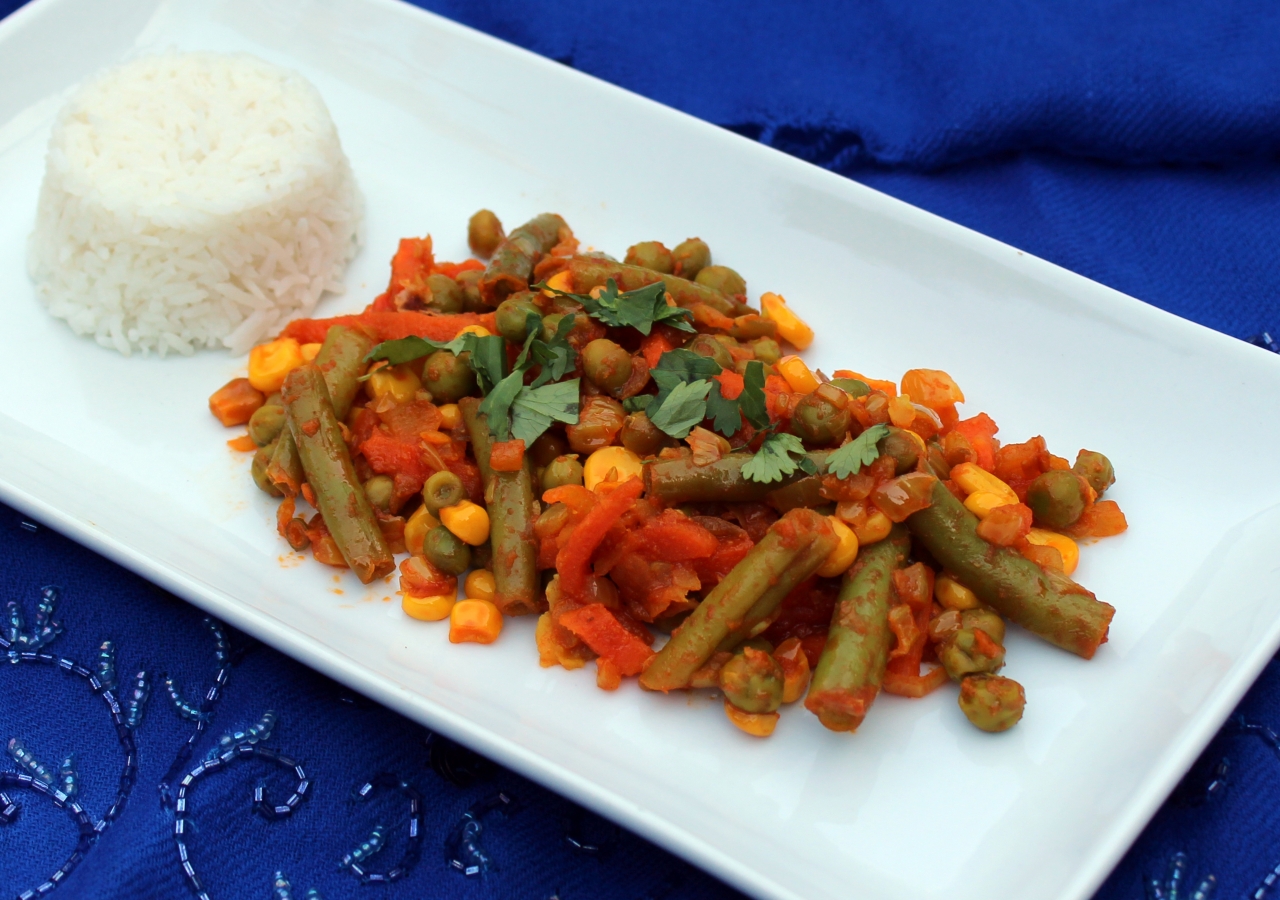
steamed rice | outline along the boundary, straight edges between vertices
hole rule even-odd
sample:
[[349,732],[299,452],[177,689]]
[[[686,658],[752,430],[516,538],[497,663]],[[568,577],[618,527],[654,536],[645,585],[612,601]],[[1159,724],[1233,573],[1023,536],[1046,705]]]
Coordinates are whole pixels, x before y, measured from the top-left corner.
[[127,355],[135,350],[191,354],[195,348],[220,345],[241,353],[293,316],[310,312],[324,291],[339,291],[345,265],[356,251],[361,199],[329,113],[316,89],[300,75],[247,55],[192,53],[146,57],[109,70],[79,90],[60,112],[52,133],[28,264],[43,303],[74,330]]

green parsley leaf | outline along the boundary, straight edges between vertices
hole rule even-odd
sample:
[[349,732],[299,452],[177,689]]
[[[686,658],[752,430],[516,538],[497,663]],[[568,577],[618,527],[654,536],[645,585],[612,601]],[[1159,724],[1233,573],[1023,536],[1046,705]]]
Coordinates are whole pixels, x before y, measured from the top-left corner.
[[390,365],[397,365],[427,356],[438,350],[448,350],[455,355],[465,351],[467,338],[475,336],[464,334],[449,342],[439,342],[415,336],[381,342],[372,349],[365,357],[366,361],[386,360]]
[[679,330],[693,333],[692,313],[684,308],[668,306],[665,300],[666,287],[662,281],[631,291],[619,293],[615,280],[611,278],[598,298],[594,298],[587,294],[575,294],[547,287],[545,283],[535,284],[534,289],[548,289],[559,295],[571,298],[582,304],[588,315],[607,325],[615,327],[633,327],[645,335],[650,334],[654,323],[664,323]]
[[769,434],[757,452],[743,467],[741,472],[746,479],[762,483],[769,483],[781,480],[795,472],[804,458],[804,448],[799,436],[783,433]]
[[[549,382],[559,381],[573,368],[576,361],[576,352],[567,339],[575,323],[576,314],[571,313],[563,316],[558,324],[556,332],[548,342],[537,337],[530,346],[530,352],[533,359],[542,369],[531,386],[537,388]],[[534,322],[539,321],[534,313],[530,313],[528,331],[540,334],[540,324],[535,327]]]
[[737,401],[742,413],[754,428],[763,429],[770,425],[765,392],[765,376],[763,364],[755,359],[747,363],[744,374],[744,388]]
[[712,383],[703,379],[695,381],[678,383],[663,397],[651,403],[646,411],[652,423],[670,436],[680,439],[686,437],[692,429],[706,417],[706,398]]
[[445,350],[457,356],[463,353],[469,353],[468,363],[477,376],[482,393],[487,393],[504,377],[506,360],[505,341],[499,336],[479,336],[467,332],[448,342],[439,342],[415,336],[383,342],[374,347],[364,359],[368,361],[386,360],[392,366],[418,359],[440,350]]
[[484,398],[478,408],[479,412],[486,415],[491,435],[498,441],[505,441],[509,439],[511,426],[510,419],[510,408],[520,391],[524,388],[523,379],[525,374],[523,369],[517,368],[494,386]]
[[654,395],[648,394],[641,394],[626,399],[622,401],[624,410],[628,413],[634,413],[646,410],[652,403],[656,399]]
[[553,420],[573,425],[579,421],[579,378],[567,381],[548,384],[538,387],[523,387],[516,396],[511,405],[511,432],[514,437],[524,441],[527,448],[551,426]]
[[712,381],[710,392],[707,399],[707,417],[712,419],[712,428],[726,437],[733,437],[742,426],[742,416],[738,399],[729,400],[723,396],[721,386],[718,381]]
[[691,350],[679,348],[661,354],[657,365],[651,372],[657,380],[659,372],[679,376],[684,381],[712,377],[721,373],[722,368],[715,360],[698,354]]
[[889,433],[889,426],[882,424],[871,426],[851,441],[845,444],[829,456],[827,462],[828,472],[839,478],[845,478],[859,471],[861,467],[875,462],[880,454],[876,444]]

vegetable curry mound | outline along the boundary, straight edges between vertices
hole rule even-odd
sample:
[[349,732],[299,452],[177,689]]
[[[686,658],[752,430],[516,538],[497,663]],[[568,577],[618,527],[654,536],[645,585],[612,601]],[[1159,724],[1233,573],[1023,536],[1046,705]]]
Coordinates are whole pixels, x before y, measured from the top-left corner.
[[492,643],[509,616],[532,615],[541,665],[578,669],[593,661],[598,685],[610,691],[634,676],[648,690],[717,689],[729,720],[748,735],[772,734],[782,705],[801,701],[829,730],[855,731],[881,690],[915,699],[956,681],[959,708],[978,729],[1003,732],[1021,719],[1025,698],[1021,685],[1003,675],[1006,621],[1087,660],[1106,639],[1114,609],[1072,579],[1081,540],[1122,533],[1126,518],[1105,494],[1116,479],[1107,456],[1081,449],[1074,461],[1051,454],[1043,437],[1002,445],[987,413],[960,418],[960,386],[944,371],[912,368],[896,383],[846,370],[815,372],[798,356],[815,335],[778,294],[766,293],[751,307],[742,276],[713,261],[708,244],[694,237],[670,249],[655,240],[633,245],[623,261],[583,251],[562,217],[545,213],[509,232],[487,209],[471,217],[468,238],[477,260],[437,262],[430,238],[401,240],[387,289],[360,315],[292,321],[278,338],[251,351],[248,378],[235,379],[210,397],[210,409],[226,426],[248,426],[231,446],[254,453],[251,470],[257,488],[278,499],[279,536],[324,564],[350,568],[365,584],[398,570],[403,609],[414,620],[447,621],[450,641]]

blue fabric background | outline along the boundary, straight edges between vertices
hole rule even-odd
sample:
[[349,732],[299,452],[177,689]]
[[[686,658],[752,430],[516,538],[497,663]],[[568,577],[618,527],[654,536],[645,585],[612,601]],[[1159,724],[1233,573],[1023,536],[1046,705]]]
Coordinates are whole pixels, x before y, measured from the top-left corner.
[[[426,0],[420,5],[858,180],[1237,338],[1280,332],[1280,65],[1280,7],[1273,2],[1105,2],[867,3],[653,2],[620,8],[596,1]],[[331,900],[366,892],[337,862],[382,822],[396,833],[371,867],[389,868],[405,848],[406,805],[389,795],[359,804],[350,791],[375,773],[389,771],[411,782],[426,797],[420,862],[386,896],[626,900],[737,897],[714,879],[512,774],[495,768],[470,786],[456,786],[432,768],[424,730],[240,635],[231,638],[239,654],[199,757],[227,729],[247,727],[270,707],[281,717],[269,744],[305,763],[314,792],[293,821],[269,824],[250,813],[252,788],[264,782],[275,798],[288,793],[288,779],[255,761],[201,780],[192,793],[190,855],[212,897],[267,897],[276,868],[291,877],[297,898],[313,886]],[[1149,892],[1144,875],[1163,875],[1174,853],[1185,852],[1187,879],[1216,875],[1219,898],[1250,898],[1280,860],[1280,749],[1270,728],[1280,728],[1280,664],[1272,662],[1226,727],[1101,889],[1097,900],[1135,900]],[[101,640],[117,642],[122,679],[139,666],[172,675],[191,698],[207,687],[217,666],[199,612],[45,528],[27,530],[16,512],[0,507],[0,603],[20,599],[31,613],[41,584],[60,584],[66,633],[49,649],[89,666]],[[54,897],[109,899],[189,896],[157,786],[193,726],[177,717],[158,686],[137,735],[141,769],[127,807]],[[85,805],[97,818],[115,795],[122,759],[105,707],[76,678],[25,664],[0,667],[0,741],[17,735],[49,766],[77,750]],[[19,820],[0,829],[0,898],[34,888],[60,864],[76,841],[71,820],[40,799],[18,790]],[[501,791],[516,800],[510,815],[486,818],[482,840],[496,868],[470,880],[447,866],[446,838],[469,807]],[[468,754],[436,745],[437,769],[465,769]],[[566,826],[604,852],[576,852],[564,838]],[[19,4],[0,0],[0,16]]]

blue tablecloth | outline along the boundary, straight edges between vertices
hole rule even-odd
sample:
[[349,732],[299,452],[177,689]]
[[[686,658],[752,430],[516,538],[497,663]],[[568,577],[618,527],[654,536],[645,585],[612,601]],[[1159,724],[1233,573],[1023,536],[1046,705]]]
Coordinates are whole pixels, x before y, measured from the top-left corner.
[[[1244,339],[1280,333],[1280,4],[1259,2],[1109,2],[863,3],[653,2],[622,9],[598,1],[424,0],[428,8],[878,188],[1198,322]],[[277,869],[290,880],[294,898],[313,888],[329,899],[365,894],[354,871],[403,875],[386,896],[621,900],[735,897],[737,893],[664,852],[344,689],[248,638],[203,623],[198,611],[16,512],[0,506],[0,605],[15,602],[25,611],[24,635],[36,638],[52,626],[36,616],[44,585],[58,585],[55,619],[63,631],[38,657],[0,667],[0,737],[32,765],[54,770],[71,754],[86,815],[79,819],[0,774],[0,897],[38,890],[74,851],[78,865],[54,895],[66,898],[184,897],[194,893],[178,849],[211,897],[269,897]],[[1099,900],[1171,897],[1170,866],[1190,888],[1215,875],[1220,898],[1263,898],[1280,852],[1280,665],[1274,662],[1099,892]],[[133,731],[91,689],[108,639],[125,697],[139,669],[148,672],[152,697]],[[271,735],[232,764],[203,770],[186,792],[180,784],[226,733],[270,726]],[[215,690],[216,719],[206,727],[180,717],[167,695],[165,678],[189,705]],[[286,824],[270,822],[293,804],[300,814]],[[31,771],[8,756],[0,770]],[[370,839],[387,846],[363,861]],[[0,16],[19,4],[0,0]]]

